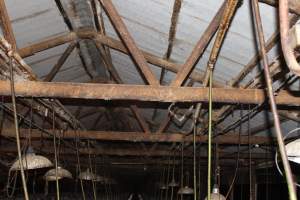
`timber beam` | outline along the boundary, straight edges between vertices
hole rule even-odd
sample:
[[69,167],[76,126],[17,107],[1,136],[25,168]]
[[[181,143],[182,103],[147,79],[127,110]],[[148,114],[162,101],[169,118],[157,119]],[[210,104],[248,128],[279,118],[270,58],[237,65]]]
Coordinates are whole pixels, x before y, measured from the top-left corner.
[[[186,142],[193,142],[193,136],[186,136],[180,133],[173,133],[155,134],[139,132],[121,132],[99,131],[72,131],[66,130],[62,135],[62,139],[73,139],[79,136],[82,139],[90,139],[102,141],[111,141],[134,142],[147,142],[151,143],[155,142],[162,143],[178,143],[183,141]],[[269,137],[259,136],[251,136],[250,141],[248,136],[241,136],[241,144],[249,144],[249,140],[251,144],[273,144],[273,139]],[[224,136],[220,135],[213,139],[213,142],[220,144],[239,144],[239,138],[235,135],[228,135]],[[53,139],[51,135],[42,134],[42,132],[38,130],[34,129],[31,134],[31,139],[35,140],[43,138]],[[15,136],[13,129],[3,129],[0,136],[10,138],[14,138]],[[206,135],[200,135],[196,137],[196,141],[204,143],[208,140]],[[28,129],[20,129],[20,137],[26,139],[27,137]],[[49,130],[48,132],[54,132]]]
[[[112,100],[130,100],[160,102],[208,102],[208,88],[204,87],[181,87],[159,86],[131,85],[105,84],[79,83],[55,82],[55,83],[32,81],[21,81],[15,83],[16,96],[21,97],[61,98]],[[267,100],[266,91],[262,89],[215,88],[213,88],[213,101],[217,103],[230,103],[260,104]],[[299,106],[300,104],[299,91],[280,91],[276,96],[276,103],[279,105],[288,105]],[[10,81],[0,81],[0,95],[9,96],[10,95]]]

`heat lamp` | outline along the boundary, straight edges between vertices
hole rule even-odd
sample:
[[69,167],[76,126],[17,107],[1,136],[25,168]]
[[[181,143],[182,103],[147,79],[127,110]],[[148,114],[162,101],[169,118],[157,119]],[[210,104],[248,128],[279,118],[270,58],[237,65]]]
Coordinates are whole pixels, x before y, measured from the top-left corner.
[[[28,170],[44,168],[52,167],[53,165],[51,161],[47,158],[43,156],[39,155],[36,155],[32,147],[30,146],[29,146],[24,156],[22,156],[22,165],[24,166],[24,170]],[[12,171],[20,170],[20,161],[18,158],[13,164],[10,169]]]
[[[226,198],[221,194],[220,194],[218,185],[216,184],[214,184],[211,195],[211,199],[209,200],[226,200]],[[207,197],[204,199],[207,200]]]
[[57,169],[57,177],[56,174],[56,169],[51,169],[45,173],[47,174],[44,175],[44,179],[47,181],[56,181],[56,176],[58,180],[65,178],[73,179],[71,178],[73,178],[71,173],[67,170],[63,168],[60,166],[58,166]]
[[92,181],[96,180],[97,180],[97,176],[91,172],[89,168],[88,167],[86,171],[80,173],[78,177],[80,180],[87,180],[89,181],[94,180]]

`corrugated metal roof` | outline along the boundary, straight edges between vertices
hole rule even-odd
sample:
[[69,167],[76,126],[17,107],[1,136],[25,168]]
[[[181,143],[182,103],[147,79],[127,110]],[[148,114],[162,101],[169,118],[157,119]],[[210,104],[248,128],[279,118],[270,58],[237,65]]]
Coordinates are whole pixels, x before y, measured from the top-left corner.
[[[129,31],[140,48],[162,58],[167,50],[168,42],[168,36],[174,0],[126,0],[112,0],[124,21]],[[16,38],[18,47],[23,47],[31,44],[62,33],[68,30],[53,0],[27,0],[25,4],[23,0],[6,0],[6,2]],[[225,84],[239,73],[257,51],[256,47],[250,6],[248,1],[244,1],[243,5],[238,9],[224,43],[217,63],[214,78],[220,82]],[[173,52],[171,56],[172,61],[178,63],[184,63],[196,43],[221,5],[223,1],[217,0],[204,1],[194,0],[183,0],[182,8],[180,12]],[[56,62],[67,46],[63,45],[58,47],[36,54],[26,59],[37,75],[43,77],[49,72]],[[111,50],[112,59],[115,66],[124,82],[128,84],[145,84],[130,57],[124,54]],[[89,79],[75,50],[57,75],[55,80],[62,81],[87,82]],[[267,39],[277,30],[277,19],[276,10],[272,7],[264,4],[260,4],[261,11],[265,34]],[[204,72],[212,44],[210,44],[208,48],[195,68]],[[118,38],[106,14],[104,18],[107,35]],[[262,112],[256,116],[252,121],[253,125],[259,125],[265,123],[267,120]],[[165,82],[169,83],[174,77],[174,73],[168,72],[165,78]],[[158,79],[160,74],[160,68],[150,65]],[[237,118],[235,113],[235,117],[229,117],[222,124],[225,126]],[[153,109],[148,109],[144,113],[149,121],[152,115]],[[295,126],[295,123],[284,123],[284,131]],[[242,82],[245,83],[256,74],[255,70]],[[277,53],[276,48],[269,54],[272,59]],[[156,122],[160,122],[165,113],[162,113]]]

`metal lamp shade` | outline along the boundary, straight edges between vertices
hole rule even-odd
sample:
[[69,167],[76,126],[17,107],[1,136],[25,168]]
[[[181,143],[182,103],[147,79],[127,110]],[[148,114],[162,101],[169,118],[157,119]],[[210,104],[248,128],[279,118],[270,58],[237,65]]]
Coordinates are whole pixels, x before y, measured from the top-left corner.
[[178,190],[178,194],[181,195],[181,194],[184,195],[189,195],[194,194],[194,190],[191,188],[187,186],[185,186],[183,187]]
[[89,170],[91,169],[87,169],[86,171],[80,173],[78,177],[80,180],[90,180],[88,181],[92,180],[96,180],[97,178],[98,177]]
[[177,187],[180,185],[175,181],[174,177],[171,182],[170,182],[168,186],[171,187]]
[[[214,185],[211,195],[211,200],[226,200],[226,198],[221,194],[220,194],[218,185]],[[204,199],[207,200],[207,197]]]
[[[71,179],[73,178],[71,173],[67,170],[61,167],[58,167],[57,170],[57,176],[58,180],[62,179],[63,178],[67,178]],[[45,176],[44,174],[44,179],[47,181],[56,181],[56,169],[54,169],[56,168],[52,169],[46,172]]]
[[286,149],[288,157],[288,160],[294,162],[298,164],[300,164],[300,139],[297,139],[287,144],[286,145]]
[[166,184],[161,184],[160,187],[161,190],[166,190],[168,188]]
[[[44,156],[36,155],[31,147],[29,147],[25,155],[22,156],[22,163],[25,171],[26,170],[30,170],[35,169],[52,167],[53,165],[51,161],[45,157]],[[10,169],[11,170],[13,171],[20,170],[20,162],[18,158],[13,164]]]

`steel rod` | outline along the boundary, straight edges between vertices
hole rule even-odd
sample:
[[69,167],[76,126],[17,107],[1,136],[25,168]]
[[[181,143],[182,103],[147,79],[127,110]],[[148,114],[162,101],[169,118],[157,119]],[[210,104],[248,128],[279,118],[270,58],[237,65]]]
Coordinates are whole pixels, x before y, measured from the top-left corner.
[[259,41],[259,45],[262,52],[262,60],[264,68],[264,73],[267,86],[268,90],[268,97],[269,95],[271,109],[273,114],[276,136],[279,148],[279,150],[282,160],[285,172],[287,184],[288,185],[289,197],[290,200],[295,200],[297,199],[296,192],[294,184],[291,170],[289,162],[287,156],[282,134],[277,107],[273,92],[273,90],[272,81],[270,76],[268,59],[265,48],[265,42],[263,30],[260,13],[259,9],[258,0],[252,0],[252,5],[253,13],[255,20],[255,24]]

